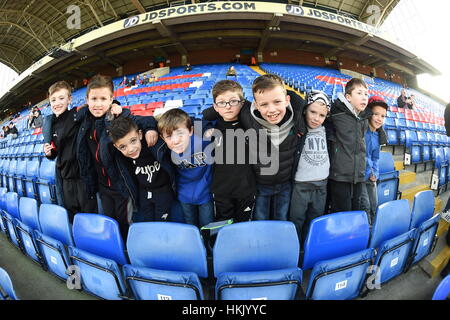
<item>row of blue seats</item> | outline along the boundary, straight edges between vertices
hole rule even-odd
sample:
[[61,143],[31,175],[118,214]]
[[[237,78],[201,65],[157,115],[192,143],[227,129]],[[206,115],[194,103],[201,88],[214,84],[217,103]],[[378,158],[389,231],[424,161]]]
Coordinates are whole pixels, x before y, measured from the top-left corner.
[[[83,290],[104,299],[190,300],[195,299],[204,299],[204,285],[209,275],[214,275],[215,299],[236,300],[266,299],[289,300],[300,298],[303,270],[312,270],[304,298],[316,300],[354,299],[373,287],[368,278],[376,279],[375,286],[386,283],[402,273],[431,253],[440,217],[434,214],[434,196],[431,190],[416,194],[411,212],[407,200],[392,201],[379,206],[372,231],[364,211],[343,212],[323,216],[312,221],[304,246],[305,252],[301,270],[299,266],[299,241],[293,223],[284,221],[257,221],[231,224],[220,229],[212,251],[213,269],[208,268],[206,250],[199,231],[195,226],[169,222],[157,222],[135,223],[131,225],[125,247],[116,221],[103,215],[78,213],[71,227],[65,209],[56,205],[41,204],[39,211],[35,199],[19,198],[16,193],[0,193],[0,206],[3,210],[2,231],[8,234],[12,242],[45,268],[65,280],[69,276],[80,276]],[[77,266],[78,270],[71,268],[74,273],[66,272],[71,265]]]
[[1,159],[5,159],[9,158],[10,159],[20,158],[33,157],[38,157],[36,156],[42,157],[44,156],[43,147],[43,143],[38,143],[34,142],[36,143],[19,146],[0,149],[0,157]]
[[0,160],[0,186],[10,192],[17,192],[20,196],[24,196],[38,200],[41,203],[56,203],[55,167],[55,161],[44,159],[40,162],[39,159],[28,159],[24,160]]
[[[425,123],[417,121],[407,120],[403,117],[404,118],[392,118],[386,117],[384,124],[384,128],[388,129],[405,130],[405,129],[421,131],[440,134],[445,134],[446,132],[445,127],[438,125],[429,123]],[[397,114],[402,114],[401,112]]]

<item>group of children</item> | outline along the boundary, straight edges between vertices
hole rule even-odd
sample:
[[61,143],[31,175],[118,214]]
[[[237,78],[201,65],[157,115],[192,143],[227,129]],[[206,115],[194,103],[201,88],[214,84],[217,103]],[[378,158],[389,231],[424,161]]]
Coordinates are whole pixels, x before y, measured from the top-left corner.
[[314,90],[304,100],[294,92],[286,89],[282,79],[270,73],[257,78],[252,85],[254,103],[245,99],[241,85],[235,81],[223,80],[216,83],[212,91],[213,106],[204,110],[202,120],[194,119],[180,109],[171,109],[156,118],[134,116],[113,100],[114,90],[111,78],[99,75],[93,77],[87,87],[87,106],[68,110],[71,100],[71,87],[64,81],[56,83],[49,88],[49,99],[53,114],[47,117],[44,126],[44,152],[49,159],[56,158],[57,185],[62,202],[72,217],[78,212],[96,212],[100,203],[105,214],[117,220],[125,238],[131,221],[169,221],[173,204],[179,201],[185,222],[201,227],[215,221],[232,219],[236,222],[252,220],[290,220],[295,224],[300,240],[304,239],[310,222],[324,213],[365,209],[372,216],[376,206],[376,185],[380,145],[386,140],[382,126],[388,105],[379,97],[368,98],[368,87],[362,80],[354,79],[347,83],[345,91],[332,105],[326,93]]

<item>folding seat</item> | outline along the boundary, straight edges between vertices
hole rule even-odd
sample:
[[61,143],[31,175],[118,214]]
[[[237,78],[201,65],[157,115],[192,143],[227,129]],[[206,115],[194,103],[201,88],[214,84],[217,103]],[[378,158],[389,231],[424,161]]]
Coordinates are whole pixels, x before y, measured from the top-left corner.
[[[405,133],[405,146],[407,150],[405,153],[405,165],[416,164],[421,162],[421,154],[420,145],[418,142],[417,134],[416,131],[410,130],[406,130]],[[409,162],[408,160],[408,156],[410,157]]]
[[0,300],[20,300],[15,292],[11,279],[7,272],[2,268],[0,268]]
[[36,242],[34,238],[34,230],[41,230],[39,222],[38,208],[38,204],[36,200],[30,198],[22,197],[19,201],[19,209],[21,220],[22,221],[16,220],[16,229],[24,250],[26,254],[34,260],[42,265],[39,251]]
[[367,269],[372,263],[374,253],[372,249],[367,249],[370,234],[367,214],[361,211],[335,213],[317,218],[312,221],[305,243],[305,253],[303,261],[303,270],[312,269],[306,295],[306,299],[321,300],[334,300],[355,299],[359,294],[366,278]]
[[47,269],[61,279],[66,280],[69,275],[65,272],[70,264],[68,259],[66,246],[74,246],[71,225],[69,221],[69,217],[66,209],[60,206],[52,204],[41,204],[39,212],[39,224],[41,227],[41,231],[35,229],[34,233],[38,249],[42,256],[42,261],[44,262]]
[[19,202],[17,193],[13,192],[7,192],[4,197],[4,202],[6,209],[4,213],[4,218],[6,226],[8,230],[10,240],[13,244],[19,248],[21,248],[21,243],[16,228],[16,220],[21,220],[20,216],[19,207]]
[[14,159],[10,161],[8,171],[7,177],[8,181],[8,190],[11,192],[16,192],[15,177],[15,175],[17,167],[17,160]]
[[448,166],[445,160],[445,156],[443,148],[436,148],[434,152],[434,166],[432,172],[431,190],[437,190],[439,194],[442,187],[446,185],[447,181],[447,174]]
[[30,157],[44,157],[43,147],[43,143],[37,143],[34,147],[32,153],[31,152]]
[[393,157],[389,152],[380,152],[379,165],[379,177],[377,183],[378,205],[382,204],[386,202],[391,201],[398,199],[400,194],[398,190],[399,188],[399,172],[395,168]]
[[8,181],[7,176],[8,176],[10,160],[8,159],[6,159],[2,164],[1,168],[0,166],[0,171],[2,182],[2,187],[4,187],[8,189]]
[[411,229],[417,228],[416,240],[413,247],[407,267],[407,269],[418,262],[431,253],[435,245],[437,238],[436,234],[438,227],[440,218],[439,214],[434,215],[435,201],[433,191],[429,190],[417,193],[414,198],[410,228]]
[[24,156],[25,157],[29,157],[33,156],[33,152],[35,145],[33,144],[28,144],[25,149]]
[[6,222],[4,218],[4,212],[6,209],[5,200],[5,196],[7,192],[8,192],[6,188],[2,187],[1,189],[0,187],[0,231],[4,233],[9,237],[8,228],[7,230]]
[[198,229],[194,226],[182,223],[168,222],[146,222],[132,224],[130,228],[127,243],[128,254],[131,262],[123,267],[123,272],[135,298],[141,300],[198,300],[203,299],[203,290],[200,278],[207,278],[208,274],[205,248]]
[[117,221],[109,217],[98,214],[79,213],[74,216],[73,234],[75,245],[69,246],[69,251],[71,262],[80,268],[82,288],[89,293],[104,299],[117,300],[126,297],[127,291],[119,266],[129,263],[124,251],[125,246],[122,239]]
[[40,165],[39,174],[39,178],[36,183],[38,191],[39,198],[41,203],[51,204],[56,202],[55,177],[55,161],[51,160],[43,159]]
[[192,117],[197,118],[203,116],[200,113],[200,107],[202,106],[186,106],[188,107],[183,106],[183,107],[178,108],[184,111]]
[[302,270],[298,268],[299,250],[299,243],[294,223],[286,221],[254,221],[228,225],[219,230],[213,250],[214,275],[217,279],[216,286],[216,300],[248,300],[252,299],[269,300],[292,300],[296,298],[299,291],[302,279]]
[[436,289],[433,295],[432,300],[447,300],[449,299],[450,289],[450,275],[447,275],[440,283]]
[[24,181],[25,183],[25,191],[26,197],[36,199],[38,199],[37,188],[36,184],[38,180],[39,175],[39,171],[40,165],[38,160],[36,159],[32,159],[34,160],[28,160],[26,168],[26,177]]
[[17,163],[15,179],[15,183],[17,192],[19,197],[21,197],[25,195],[25,190],[24,181],[26,177],[27,164],[27,160],[19,160]]
[[374,265],[376,265],[375,272],[380,284],[387,282],[397,276],[405,270],[415,239],[416,229],[410,230],[411,214],[408,200],[404,199],[388,202],[378,206],[373,226],[370,244],[370,248],[377,249],[377,254]]

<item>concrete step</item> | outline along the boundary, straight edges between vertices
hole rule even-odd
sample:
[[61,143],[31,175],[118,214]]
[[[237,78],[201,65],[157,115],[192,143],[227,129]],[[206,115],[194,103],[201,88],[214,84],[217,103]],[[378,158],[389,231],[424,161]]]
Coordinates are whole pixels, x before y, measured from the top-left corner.
[[408,171],[404,171],[400,173],[399,178],[400,179],[399,181],[400,185],[404,185],[414,183],[416,180],[416,173]]
[[414,187],[409,188],[404,190],[402,190],[402,195],[401,199],[406,199],[410,201],[410,205],[411,204],[413,203],[415,194],[422,191],[429,190],[429,185],[427,185],[421,184],[423,185],[418,185]]
[[395,166],[395,168],[398,172],[399,171],[406,169],[404,167],[404,162],[401,160],[396,161],[394,162]]
[[448,223],[443,220],[442,219],[437,230],[438,240],[436,246],[432,254],[431,254],[419,263],[419,266],[432,278],[437,277],[449,261],[450,257],[450,248],[447,244],[446,237],[448,230]]

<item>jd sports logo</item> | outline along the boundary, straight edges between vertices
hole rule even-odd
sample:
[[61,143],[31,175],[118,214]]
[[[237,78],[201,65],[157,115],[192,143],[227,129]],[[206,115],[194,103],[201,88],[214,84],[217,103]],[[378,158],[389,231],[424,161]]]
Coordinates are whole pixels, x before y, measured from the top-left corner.
[[302,7],[295,6],[291,5],[286,5],[286,11],[290,14],[301,16],[305,15],[304,14],[304,11]]
[[138,22],[139,24],[139,16],[136,16],[129,18],[125,20],[124,24],[124,28],[128,28],[137,24]]

